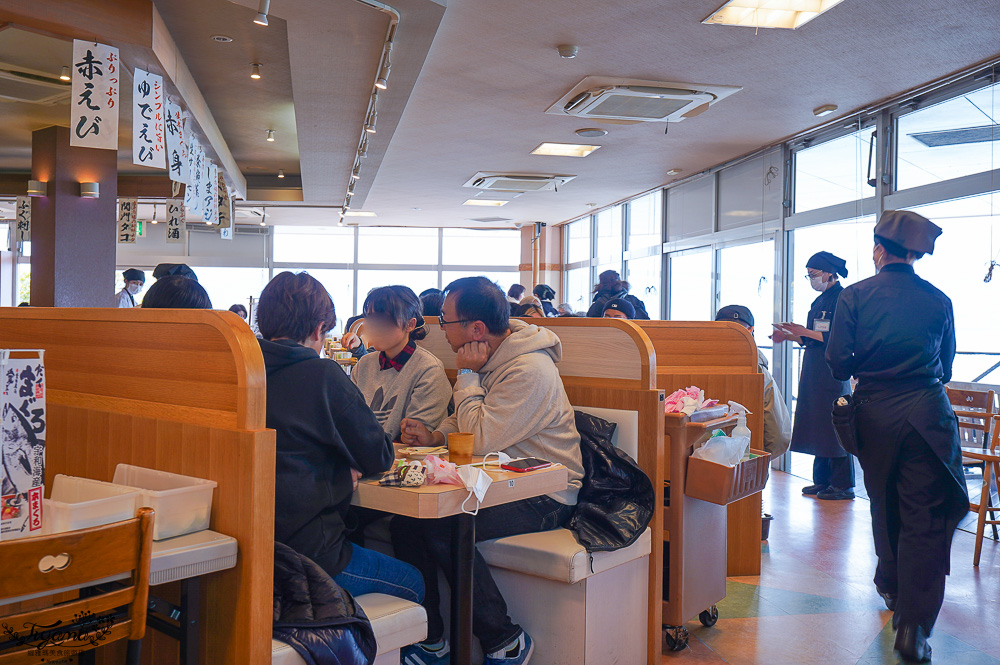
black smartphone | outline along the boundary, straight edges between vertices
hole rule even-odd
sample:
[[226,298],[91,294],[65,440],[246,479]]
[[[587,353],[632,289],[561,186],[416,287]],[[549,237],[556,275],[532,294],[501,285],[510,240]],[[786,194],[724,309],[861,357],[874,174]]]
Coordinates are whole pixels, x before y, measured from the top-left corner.
[[513,460],[501,465],[501,468],[506,470],[523,473],[551,466],[552,462],[537,458],[525,458],[518,460]]

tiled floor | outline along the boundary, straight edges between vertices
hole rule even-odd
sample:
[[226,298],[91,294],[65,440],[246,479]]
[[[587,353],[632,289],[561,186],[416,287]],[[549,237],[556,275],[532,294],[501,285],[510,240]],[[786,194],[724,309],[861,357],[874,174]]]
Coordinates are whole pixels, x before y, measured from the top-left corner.
[[[774,514],[769,542],[764,544],[761,576],[729,578],[727,598],[719,605],[720,619],[713,628],[705,628],[696,620],[687,624],[691,636],[688,650],[663,653],[663,664],[704,665],[726,663],[737,665],[882,665],[902,662],[892,649],[894,635],[890,623],[891,617],[871,583],[876,561],[870,528],[869,503],[861,498],[851,502],[826,502],[801,496],[800,489],[810,482],[788,474],[773,472],[764,496],[765,511]],[[954,534],[951,575],[948,580],[946,600],[933,635],[934,662],[943,665],[1000,665],[1000,543],[985,539],[980,568],[972,567],[973,535],[961,530]]]

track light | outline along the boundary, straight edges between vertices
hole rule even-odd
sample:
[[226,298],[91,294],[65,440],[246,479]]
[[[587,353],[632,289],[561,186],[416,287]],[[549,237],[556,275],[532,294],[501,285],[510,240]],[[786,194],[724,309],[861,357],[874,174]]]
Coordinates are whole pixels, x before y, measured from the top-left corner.
[[380,71],[375,84],[375,87],[381,90],[385,90],[387,87],[387,80],[390,72],[391,64],[387,58]]
[[269,0],[260,0],[258,11],[258,13],[253,22],[259,25],[266,26],[268,25]]
[[279,178],[284,178],[285,176],[284,171],[281,169],[279,169],[277,176]]
[[252,63],[252,70],[250,76],[252,79],[257,80],[261,78],[260,69],[261,63]]
[[356,163],[353,170],[351,174],[351,180],[357,181],[360,177],[360,163]]
[[376,133],[377,112],[373,110],[369,116],[368,120],[365,125],[365,131],[372,134]]
[[271,129],[268,129],[267,132],[266,137],[266,141],[270,142],[274,142],[275,140],[275,130]]
[[151,224],[156,224],[158,223],[157,218],[157,208],[155,204],[154,203],[152,219],[151,220]]
[[71,81],[71,77],[70,70],[68,66],[63,66],[60,74],[59,79],[63,81]]
[[359,151],[359,156],[362,158],[367,158],[368,142],[367,134],[363,139]]

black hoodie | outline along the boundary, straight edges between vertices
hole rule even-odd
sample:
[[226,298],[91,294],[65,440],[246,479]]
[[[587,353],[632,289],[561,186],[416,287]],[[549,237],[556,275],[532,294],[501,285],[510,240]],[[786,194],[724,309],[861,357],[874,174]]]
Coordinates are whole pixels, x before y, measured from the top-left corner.
[[345,518],[353,492],[350,468],[358,469],[366,476],[383,472],[391,466],[394,456],[392,443],[365,402],[362,394],[335,362],[320,358],[315,350],[288,340],[269,341],[260,339],[267,376],[266,426],[276,430],[275,539],[308,557],[337,560],[336,568],[326,570],[332,576],[339,574],[350,560],[351,548],[345,537]]

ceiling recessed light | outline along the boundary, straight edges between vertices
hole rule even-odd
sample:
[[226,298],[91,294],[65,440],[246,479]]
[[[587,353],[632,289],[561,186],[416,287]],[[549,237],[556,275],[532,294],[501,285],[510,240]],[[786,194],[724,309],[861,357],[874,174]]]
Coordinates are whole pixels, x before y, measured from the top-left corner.
[[582,137],[591,138],[601,137],[607,135],[608,131],[604,129],[596,128],[584,128],[575,131],[576,134]]
[[818,107],[813,110],[813,114],[818,117],[822,117],[830,114],[837,110],[838,106],[834,104],[828,104]]
[[468,199],[462,205],[477,206],[488,206],[497,207],[505,205],[510,201],[502,200],[478,199]]
[[268,129],[266,133],[266,140],[269,142],[274,142],[275,140],[275,130],[271,129]]
[[779,3],[772,0],[730,0],[701,22],[705,24],[715,24],[732,25],[759,28],[778,28],[795,29],[835,6],[844,0],[783,0]]
[[68,66],[63,66],[60,74],[59,79],[63,81],[71,81],[71,77],[70,70]]
[[349,211],[345,213],[345,216],[356,217],[377,217],[376,213],[371,211]]
[[667,171],[666,174],[669,176],[676,175],[682,172],[682,171],[683,170],[674,168]]
[[585,157],[601,147],[598,145],[591,145],[545,142],[534,149],[530,154],[537,155],[557,156],[572,157]]
[[211,40],[215,42],[222,43],[231,43],[234,39],[226,35],[217,34],[211,36]]
[[579,47],[575,45],[559,45],[556,47],[558,53],[561,58],[567,59],[571,59],[577,57],[579,51]]
[[261,78],[260,69],[260,63],[252,63],[252,70],[250,76],[251,78],[256,80]]

